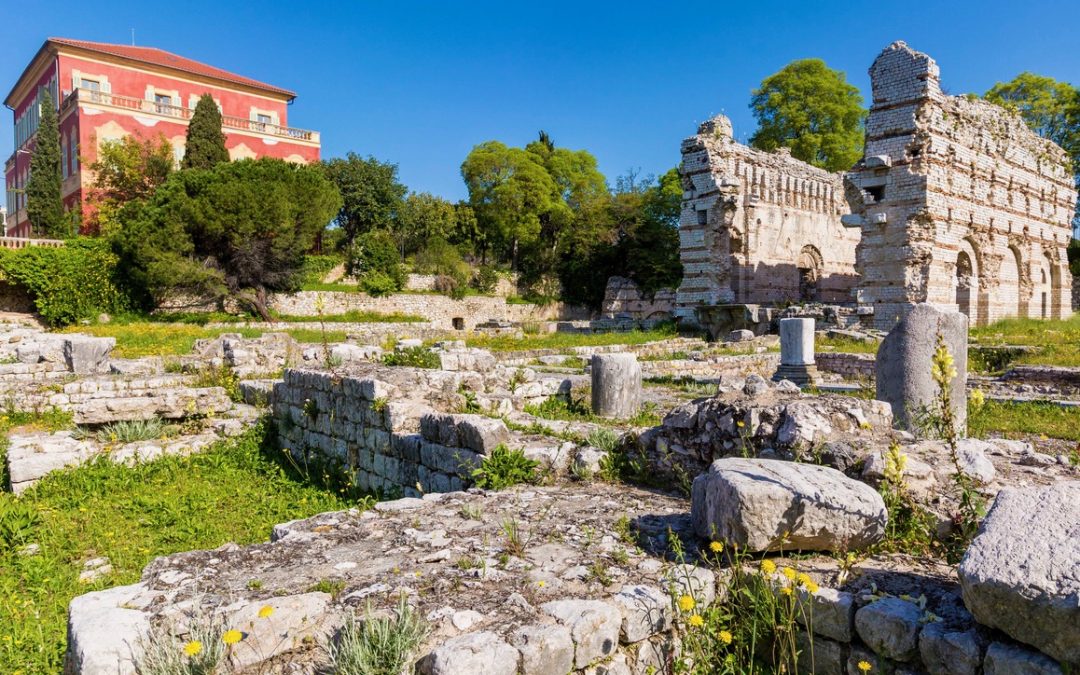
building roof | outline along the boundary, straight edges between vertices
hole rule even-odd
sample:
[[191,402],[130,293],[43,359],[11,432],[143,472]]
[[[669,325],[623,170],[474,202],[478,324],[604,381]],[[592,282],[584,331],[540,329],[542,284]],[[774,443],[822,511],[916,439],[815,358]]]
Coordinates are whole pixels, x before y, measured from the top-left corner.
[[113,44],[63,38],[52,37],[47,39],[46,44],[69,46],[141,62],[258,89],[292,98],[296,96],[295,92],[252,79],[153,47]]

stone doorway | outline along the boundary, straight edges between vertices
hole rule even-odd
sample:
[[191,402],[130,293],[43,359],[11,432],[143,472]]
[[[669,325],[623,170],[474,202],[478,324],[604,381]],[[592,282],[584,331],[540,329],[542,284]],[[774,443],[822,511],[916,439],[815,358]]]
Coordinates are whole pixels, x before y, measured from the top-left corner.
[[808,245],[801,250],[797,263],[799,300],[803,302],[812,302],[818,300],[819,285],[821,277],[823,264],[821,254],[815,247]]
[[961,251],[958,255],[956,266],[956,302],[960,312],[967,316],[971,325],[976,319],[977,278],[975,275],[972,261],[967,252]]

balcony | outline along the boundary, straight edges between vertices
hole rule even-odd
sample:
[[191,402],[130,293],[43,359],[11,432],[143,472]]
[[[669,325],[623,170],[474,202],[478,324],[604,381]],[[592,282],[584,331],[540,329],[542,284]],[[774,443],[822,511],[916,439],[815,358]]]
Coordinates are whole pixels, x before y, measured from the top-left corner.
[[[61,116],[70,109],[77,107],[80,102],[101,106],[136,111],[146,114],[159,115],[167,118],[189,121],[194,110],[185,107],[169,105],[133,97],[80,88],[73,91],[65,98],[60,109]],[[223,130],[233,129],[257,133],[280,138],[318,144],[320,139],[318,132],[281,126],[265,122],[260,122],[238,117],[222,115]]]

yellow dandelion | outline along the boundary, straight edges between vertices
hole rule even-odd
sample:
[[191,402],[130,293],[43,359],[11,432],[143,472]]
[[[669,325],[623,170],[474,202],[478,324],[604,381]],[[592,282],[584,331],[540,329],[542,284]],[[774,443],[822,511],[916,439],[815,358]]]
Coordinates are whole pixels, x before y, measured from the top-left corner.
[[687,612],[693,610],[696,605],[696,603],[693,597],[689,595],[682,595],[678,600],[678,606],[682,611]]
[[782,594],[787,595],[785,596],[790,596],[794,593],[790,587],[785,586],[785,587],[781,589]]
[[792,568],[788,567],[784,567],[781,571],[784,577],[785,577],[790,581],[794,581],[797,575],[796,571]]
[[540,580],[537,582],[537,586],[541,588],[542,588],[545,586],[545,582],[544,580]]
[[243,634],[238,630],[232,629],[225,632],[222,636],[222,642],[228,645],[233,645],[243,640]]
[[858,662],[857,667],[861,672],[867,672],[871,671],[873,667],[869,662],[863,660]]
[[804,588],[811,594],[815,594],[819,591],[819,587],[817,583],[812,580],[804,584]]
[[737,426],[737,427],[741,428],[745,427],[745,422],[741,420],[740,420],[736,422]]
[[761,561],[760,568],[761,572],[766,575],[770,575],[776,572],[776,564],[771,560],[766,559]]
[[709,544],[710,550],[714,553],[720,553],[723,551],[724,547],[722,542],[714,541]]
[[187,656],[192,657],[201,653],[203,649],[203,645],[201,641],[193,640],[186,643],[184,647],[184,652]]
[[718,636],[721,642],[725,645],[730,645],[733,640],[733,636],[731,632],[726,630],[720,631]]
[[274,610],[272,606],[266,605],[259,610],[258,615],[261,618],[268,618],[273,614]]
[[688,621],[690,625],[696,628],[701,628],[704,624],[704,620],[699,614],[694,614],[689,617]]
[[805,586],[812,582],[811,578],[808,574],[804,573],[798,573],[796,578],[800,585]]

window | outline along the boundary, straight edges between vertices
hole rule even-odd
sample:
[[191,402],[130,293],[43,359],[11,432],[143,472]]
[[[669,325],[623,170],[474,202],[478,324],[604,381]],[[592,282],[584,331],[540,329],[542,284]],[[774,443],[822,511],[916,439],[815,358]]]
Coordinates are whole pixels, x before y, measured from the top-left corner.
[[703,209],[701,210],[697,210],[697,224],[701,226],[707,225],[708,215],[708,211]]
[[879,203],[883,201],[885,197],[885,185],[879,185],[877,186],[870,186],[865,188],[865,190],[873,199],[874,203]]
[[157,113],[168,115],[173,114],[172,97],[169,95],[155,94],[155,105]]
[[256,129],[262,131],[266,131],[266,125],[273,123],[271,116],[263,113],[258,113],[256,116]]
[[80,78],[80,88],[90,91],[90,100],[95,101],[101,101],[101,85],[100,81],[84,78]]

